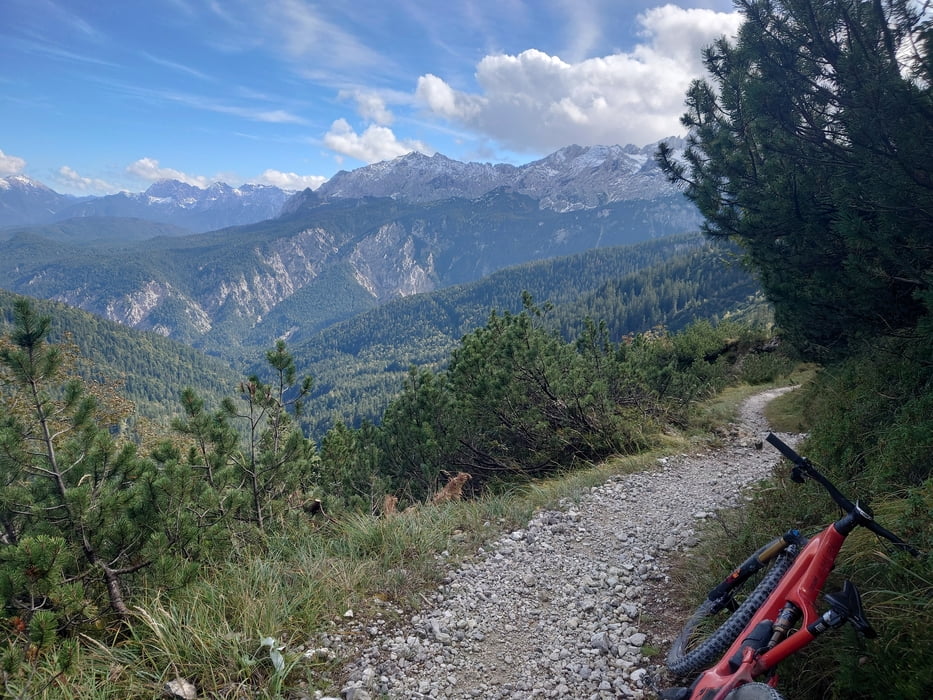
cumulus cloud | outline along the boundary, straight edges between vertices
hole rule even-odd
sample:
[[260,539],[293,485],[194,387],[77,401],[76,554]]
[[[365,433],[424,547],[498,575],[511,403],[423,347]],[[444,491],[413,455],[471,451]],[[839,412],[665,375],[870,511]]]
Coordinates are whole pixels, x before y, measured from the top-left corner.
[[[211,178],[200,175],[193,175],[171,168],[161,166],[158,160],[151,158],[141,158],[127,167],[125,172],[146,181],[151,182],[167,179],[176,180],[205,189],[215,182],[224,182],[235,186],[241,182],[234,173],[220,173]],[[267,169],[260,175],[246,181],[250,183],[275,186],[287,190],[302,190],[306,188],[316,189],[328,179],[324,176],[314,175],[302,175],[292,172],[285,172],[273,169]]]
[[126,172],[147,181],[152,182],[165,179],[173,179],[202,188],[210,187],[211,181],[208,177],[189,175],[181,171],[170,168],[161,167],[158,160],[146,157],[138,160],[126,167]]
[[272,185],[287,190],[303,190],[307,188],[316,189],[328,179],[324,176],[312,175],[301,175],[290,172],[283,172],[271,169],[267,169],[257,178],[253,182],[260,184]]
[[571,143],[586,144],[634,143],[639,146],[682,131],[679,120],[684,108],[684,97],[691,80],[702,75],[701,49],[722,35],[734,35],[741,22],[741,15],[666,5],[639,15],[643,42],[630,51],[571,63],[532,48],[517,55],[488,55],[479,62],[475,76],[480,89],[477,94],[456,90],[441,78],[427,73],[418,80],[416,98],[429,112],[455,124],[485,135],[508,147],[520,151],[548,151]]
[[384,126],[370,125],[363,133],[357,133],[347,121],[341,118],[335,121],[324,138],[324,144],[335,152],[369,163],[392,159],[413,151],[418,151],[430,154],[434,151],[417,140],[398,140],[392,130]]
[[337,95],[341,99],[351,99],[356,102],[358,115],[370,122],[386,126],[391,125],[394,120],[394,114],[387,108],[385,99],[380,95],[374,92],[356,89],[351,91],[343,90]]
[[101,179],[82,176],[71,167],[64,165],[59,168],[58,173],[58,179],[70,190],[97,194],[104,193],[112,193],[118,191],[118,187],[108,182]]
[[6,154],[0,149],[0,177],[4,177],[17,174],[23,171],[26,165],[26,161],[24,159],[14,156]]

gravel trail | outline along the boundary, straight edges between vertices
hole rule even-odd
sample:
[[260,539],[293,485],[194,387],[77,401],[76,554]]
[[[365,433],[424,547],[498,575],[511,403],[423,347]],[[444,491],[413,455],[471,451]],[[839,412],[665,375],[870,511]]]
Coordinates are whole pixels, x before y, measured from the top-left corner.
[[500,537],[472,560],[449,573],[444,583],[403,626],[390,629],[377,623],[370,627],[340,695],[346,700],[482,698],[486,700],[541,698],[654,698],[650,679],[657,669],[641,652],[645,645],[662,646],[670,632],[638,622],[663,585],[671,553],[696,545],[695,526],[719,509],[740,503],[742,487],[767,476],[779,460],[779,452],[760,442],[769,430],[762,413],[764,405],[787,388],[755,395],[742,406],[739,422],[725,431],[724,448],[662,458],[656,470],[617,477],[590,491],[577,503],[561,503],[561,510],[540,511],[524,528]]

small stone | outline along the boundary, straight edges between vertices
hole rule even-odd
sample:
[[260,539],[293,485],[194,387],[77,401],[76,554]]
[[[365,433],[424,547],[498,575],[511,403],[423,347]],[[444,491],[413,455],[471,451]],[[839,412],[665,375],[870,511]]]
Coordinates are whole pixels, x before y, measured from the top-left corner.
[[604,653],[608,653],[611,648],[611,642],[607,632],[603,631],[592,636],[590,640],[590,646]]
[[345,688],[342,692],[345,700],[372,700],[372,695],[365,689],[358,687]]
[[197,700],[197,691],[194,685],[186,680],[178,677],[173,680],[166,683],[163,688],[163,693],[164,697],[181,700]]

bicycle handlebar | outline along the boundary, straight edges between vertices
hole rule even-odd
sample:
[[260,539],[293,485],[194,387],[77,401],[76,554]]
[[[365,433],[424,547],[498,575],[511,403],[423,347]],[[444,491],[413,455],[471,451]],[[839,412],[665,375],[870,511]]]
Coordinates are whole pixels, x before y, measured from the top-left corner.
[[[808,477],[816,481],[825,488],[836,503],[848,513],[858,510],[864,513],[864,508],[846,498],[826,477],[817,470],[807,458],[803,457],[771,432],[765,439],[776,448],[795,465],[791,479],[801,483]],[[907,551],[914,556],[919,556],[920,552],[914,547],[883,527],[875,521],[869,517],[860,519],[859,523],[877,535],[890,541],[898,547]]]

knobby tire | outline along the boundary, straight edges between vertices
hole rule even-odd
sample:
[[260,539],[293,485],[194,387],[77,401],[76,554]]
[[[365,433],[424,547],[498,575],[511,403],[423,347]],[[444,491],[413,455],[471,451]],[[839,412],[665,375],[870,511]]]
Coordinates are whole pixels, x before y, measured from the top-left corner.
[[726,700],[783,700],[783,696],[776,690],[770,686],[763,683],[754,682],[740,686],[731,692],[726,696]]
[[687,649],[697,626],[706,618],[711,616],[714,603],[708,599],[703,602],[688,621],[673,644],[667,657],[667,667],[672,674],[679,677],[687,676],[708,668],[724,654],[747,625],[757,611],[775,588],[792,563],[796,554],[796,548],[792,547],[774,558],[765,575],[746,599],[720,626],[692,648]]

